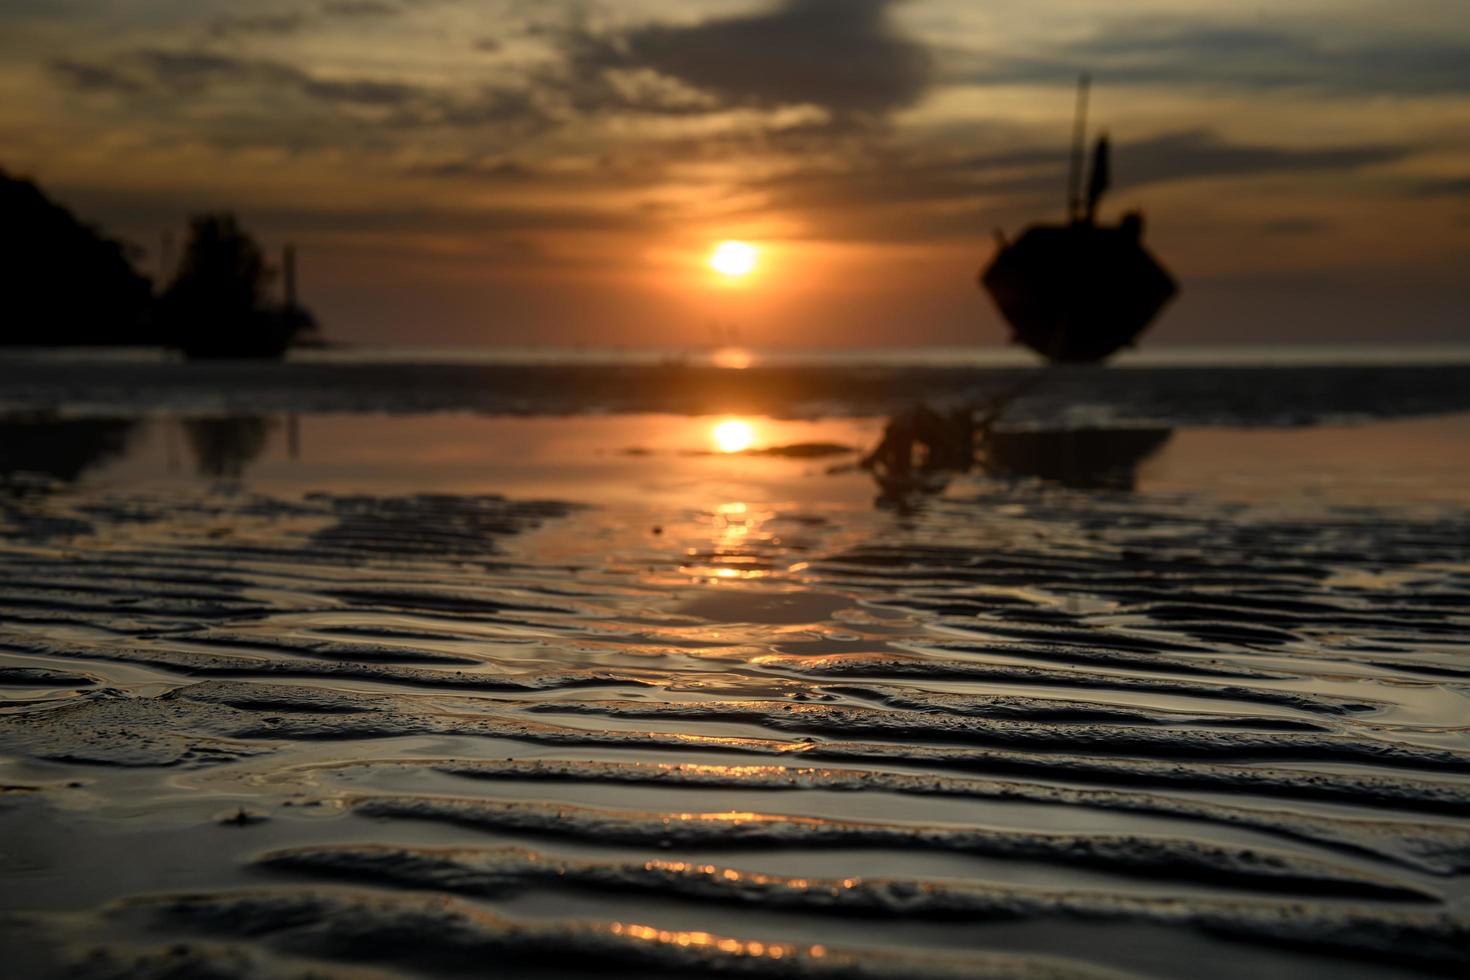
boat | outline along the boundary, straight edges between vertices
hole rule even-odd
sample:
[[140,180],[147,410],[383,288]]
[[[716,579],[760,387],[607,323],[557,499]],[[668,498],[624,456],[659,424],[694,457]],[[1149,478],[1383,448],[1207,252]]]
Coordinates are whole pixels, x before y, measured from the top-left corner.
[[1143,215],[1137,211],[1126,213],[1116,225],[1103,224],[1096,219],[1099,203],[1110,182],[1110,147],[1105,134],[1095,146],[1085,200],[1081,182],[1089,81],[1085,74],[1079,82],[1078,105],[1069,181],[1068,220],[1063,224],[1034,224],[1011,243],[998,233],[998,252],[978,278],[1014,332],[1013,339],[1053,362],[1092,363],[1103,361],[1125,346],[1131,346],[1179,291],[1175,280],[1143,244]]

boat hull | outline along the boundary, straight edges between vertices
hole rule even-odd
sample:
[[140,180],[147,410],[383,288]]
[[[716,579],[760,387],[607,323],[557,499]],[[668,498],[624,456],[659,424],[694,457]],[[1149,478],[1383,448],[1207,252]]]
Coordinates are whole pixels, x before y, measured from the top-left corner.
[[1102,226],[1080,221],[1069,225],[1040,225],[1029,228],[1017,241],[1003,247],[980,275],[980,281],[1014,331],[1014,339],[1054,362],[1090,363],[1104,360],[1142,334],[1177,292],[1177,284],[1130,228]]

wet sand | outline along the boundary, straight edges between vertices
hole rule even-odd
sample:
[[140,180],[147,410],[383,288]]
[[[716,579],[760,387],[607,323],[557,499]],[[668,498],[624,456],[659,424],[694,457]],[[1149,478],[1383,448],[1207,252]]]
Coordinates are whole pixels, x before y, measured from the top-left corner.
[[1086,487],[976,472],[921,500],[883,502],[851,450],[874,443],[882,420],[855,412],[809,421],[746,417],[748,447],[714,438],[720,418],[661,414],[518,418],[341,413],[45,422],[28,475],[10,474],[0,516],[0,938],[19,973],[91,976],[516,975],[1169,977],[1462,975],[1470,966],[1470,667],[1464,656],[1470,581],[1470,416],[1454,415],[1282,430],[1177,427]]

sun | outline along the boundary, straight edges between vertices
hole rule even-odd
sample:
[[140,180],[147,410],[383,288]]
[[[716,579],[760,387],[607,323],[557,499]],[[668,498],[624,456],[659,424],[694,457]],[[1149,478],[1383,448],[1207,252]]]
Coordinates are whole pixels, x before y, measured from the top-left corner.
[[711,268],[722,275],[732,278],[741,278],[748,275],[755,269],[759,253],[755,246],[747,242],[729,240],[719,243],[713,250],[708,261]]
[[749,449],[755,441],[754,429],[750,423],[739,419],[728,419],[715,425],[711,433],[715,445],[721,453],[734,454]]

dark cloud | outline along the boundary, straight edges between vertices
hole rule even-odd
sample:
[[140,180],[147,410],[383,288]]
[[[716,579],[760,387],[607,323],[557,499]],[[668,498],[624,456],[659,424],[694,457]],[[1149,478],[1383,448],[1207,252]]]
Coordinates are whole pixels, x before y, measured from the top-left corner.
[[[899,36],[890,22],[891,7],[903,0],[783,0],[765,12],[680,26],[648,25],[620,32],[594,29],[572,8],[540,9],[510,15],[519,33],[537,33],[557,46],[561,60],[527,70],[519,80],[469,91],[375,77],[327,76],[277,59],[247,54],[220,38],[180,48],[153,47],[94,60],[67,59],[52,64],[53,74],[69,88],[152,99],[151,110],[165,119],[222,91],[259,90],[254,103],[232,98],[229,112],[190,125],[207,130],[197,135],[234,141],[247,130],[251,146],[269,140],[270,121],[276,119],[284,144],[305,145],[327,138],[306,131],[323,107],[389,129],[433,127],[502,130],[525,136],[572,123],[579,117],[621,113],[690,117],[732,108],[773,109],[807,105],[824,111],[802,127],[776,126],[765,119],[741,125],[745,151],[836,152],[847,138],[874,131],[868,124],[920,98],[930,82],[929,59],[923,46]],[[335,0],[313,6],[303,16],[311,23],[329,16],[389,15],[422,0]],[[221,30],[257,31],[296,29],[282,14],[223,20]]]
[[1299,217],[1286,217],[1265,222],[1261,226],[1261,232],[1271,236],[1296,236],[1313,234],[1330,229],[1333,224],[1323,219]]
[[143,84],[107,66],[64,58],[55,58],[48,63],[48,69],[69,87],[83,91],[111,92],[125,94],[134,94],[143,90]]
[[[1008,226],[1062,211],[1068,155],[1062,150],[1025,148],[978,154],[956,154],[937,144],[922,147],[884,146],[869,141],[850,152],[807,157],[798,151],[786,157],[799,168],[782,176],[748,181],[729,191],[730,217],[784,214],[807,224],[809,237],[833,240],[908,242],[975,236],[998,224]],[[1185,131],[1117,145],[1116,173],[1125,189],[1185,180],[1340,172],[1406,157],[1411,149],[1373,145],[1305,149],[1233,143],[1207,132]],[[656,187],[670,162],[718,158],[729,149],[717,142],[693,139],[662,142],[606,154],[588,174],[555,174],[498,156],[471,156],[413,168],[409,175],[500,184],[533,182],[542,187],[587,184],[628,190]],[[1285,218],[1260,229],[1269,234],[1309,234],[1328,226],[1305,218]],[[675,221],[680,211],[654,201],[657,211]],[[699,209],[720,208],[718,199],[705,199]]]
[[409,169],[407,173],[411,176],[442,178],[470,178],[489,181],[525,181],[537,175],[533,169],[518,161],[501,159],[463,158],[434,164],[417,166]]
[[293,73],[293,69],[281,64],[198,50],[145,49],[137,52],[123,62],[130,61],[136,70],[135,78],[140,85],[150,82],[175,89],[192,90],[219,80],[272,76],[284,77]]
[[217,84],[242,84],[270,86],[294,91],[308,98],[330,103],[375,106],[407,105],[422,94],[418,87],[384,80],[320,78],[286,63],[267,59],[243,57],[214,51],[199,50],[145,49],[128,54],[115,65],[100,68],[119,78],[133,91],[162,88],[177,96],[200,95],[210,86]]
[[303,29],[308,23],[308,16],[299,12],[280,14],[239,15],[221,18],[210,25],[209,32],[218,37],[255,34],[280,35],[296,33]]
[[543,131],[556,123],[555,118],[531,91],[522,89],[501,89],[487,87],[468,97],[440,97],[421,106],[420,125],[435,124],[460,128],[492,127],[497,128],[512,127],[524,134]]
[[[389,245],[405,235],[448,236],[487,240],[512,235],[527,239],[547,232],[638,233],[661,227],[657,218],[634,208],[553,207],[531,204],[494,207],[436,206],[393,207],[368,202],[353,208],[253,205],[240,206],[241,219],[248,227],[260,229],[262,235],[322,240],[365,239]],[[145,190],[134,188],[125,190],[93,184],[63,185],[67,201],[81,213],[102,216],[110,226],[125,228],[155,228],[172,226],[188,214],[217,209],[220,201],[212,195],[185,193],[167,189]]]
[[1120,187],[1137,186],[1186,179],[1228,176],[1247,176],[1324,171],[1344,171],[1401,159],[1409,153],[1408,148],[1382,145],[1365,145],[1312,149],[1229,143],[1203,130],[1160,135],[1148,140],[1122,144],[1115,148],[1115,172]]
[[1206,25],[1155,20],[1135,21],[1113,26],[1087,40],[1074,44],[1073,49],[1099,55],[1134,55],[1145,52],[1209,51],[1226,56],[1266,53],[1275,56],[1298,54],[1310,48],[1310,44],[1302,38],[1259,28],[1222,25]]
[[[1142,140],[1112,142],[1113,187],[1120,190],[1194,179],[1262,176],[1351,170],[1402,159],[1410,153],[1410,148],[1375,144],[1317,148],[1296,148],[1256,144],[1232,143],[1205,129],[1162,134]],[[1023,150],[976,156],[927,170],[934,182],[957,181],[973,193],[1018,195],[1050,193],[1060,188],[1069,164],[1065,150]]]
[[216,38],[256,35],[285,35],[297,33],[331,19],[360,19],[396,16],[404,11],[404,3],[387,0],[328,0],[315,10],[302,10],[289,12],[233,15],[219,18],[209,25],[208,34]]
[[248,216],[264,225],[306,235],[374,234],[388,236],[405,232],[429,234],[481,235],[488,237],[507,233],[525,235],[546,232],[579,232],[592,233],[648,231],[653,225],[651,219],[632,208],[618,210],[583,207],[554,208],[529,206],[522,207],[415,209],[375,209],[344,211],[325,211],[252,209]]
[[1470,197],[1470,178],[1451,178],[1447,179],[1429,180],[1420,181],[1414,189],[1415,195],[1426,197]]
[[777,7],[758,14],[707,21],[691,26],[651,25],[611,36],[585,31],[568,32],[564,40],[572,66],[583,78],[618,69],[650,69],[706,94],[724,106],[769,109],[797,105],[818,106],[842,118],[878,117],[917,103],[931,84],[930,60],[926,48],[897,34],[888,13],[898,0],[784,0]]
[[300,91],[307,96],[329,102],[373,106],[404,106],[423,96],[420,87],[395,82],[366,79],[335,80],[318,78],[302,73],[291,76]]
[[401,6],[386,0],[328,0],[321,8],[325,14],[340,17],[363,17],[390,16],[401,12]]
[[1115,24],[1089,38],[1061,47],[1058,51],[1035,54],[996,53],[984,55],[949,51],[946,56],[946,80],[984,84],[1049,83],[1069,84],[1081,68],[1089,69],[1109,84],[1208,85],[1236,89],[1304,88],[1344,94],[1380,94],[1429,95],[1470,91],[1470,44],[1424,37],[1356,44],[1329,43],[1314,37],[1280,30],[1224,25],[1205,25],[1169,20],[1131,20]]
[[[201,49],[144,49],[125,54],[110,62],[54,61],[49,65],[54,75],[70,88],[138,96],[163,96],[174,106],[207,96],[216,86],[247,86],[278,96],[290,96],[316,106],[341,109],[376,110],[372,124],[387,128],[455,127],[516,127],[524,133],[546,127],[550,119],[529,91],[487,88],[468,93],[459,93],[387,79],[322,77],[280,61]],[[281,111],[280,99],[260,102],[262,114]],[[273,117],[284,133],[292,130],[291,119]]]
[[[789,211],[815,218],[823,233],[879,240],[915,240],[953,235],[973,235],[989,222],[1039,216],[1053,200],[1058,211],[1062,205],[1068,161],[1065,150],[1021,149],[961,156],[916,150],[870,155],[863,164],[842,169],[814,169],[748,185],[762,197],[762,208]],[[1114,175],[1119,188],[1135,188],[1191,179],[1263,176],[1351,170],[1408,156],[1409,148],[1368,145],[1310,149],[1231,143],[1205,131],[1184,131],[1114,145]],[[1315,230],[1297,226],[1295,233]]]

